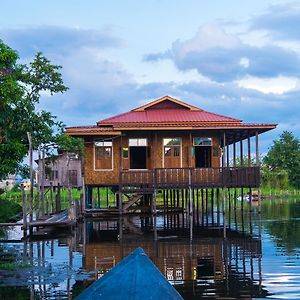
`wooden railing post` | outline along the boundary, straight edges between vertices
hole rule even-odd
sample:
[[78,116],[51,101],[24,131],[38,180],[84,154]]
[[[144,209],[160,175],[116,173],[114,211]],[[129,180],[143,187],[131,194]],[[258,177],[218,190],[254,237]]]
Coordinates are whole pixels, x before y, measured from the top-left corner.
[[27,219],[26,202],[26,197],[25,193],[24,186],[25,185],[21,184],[22,203],[23,222],[23,232],[24,238],[27,234]]
[[156,205],[156,183],[157,173],[156,175],[157,170],[156,167],[153,171],[153,190],[154,188],[153,195],[153,200],[152,198],[153,206],[153,210],[152,212],[155,216],[157,212]]
[[192,197],[192,168],[190,168],[189,167],[188,172],[189,179],[188,180],[189,196],[189,213],[191,216],[193,212]]
[[50,196],[52,209],[52,213],[55,213],[54,197],[54,195],[53,183],[51,180],[50,185]]
[[[118,197],[117,201],[118,199],[119,215],[121,215],[123,214],[122,201],[122,197],[123,181],[123,174],[122,170],[120,170],[119,179],[119,186]],[[126,185],[126,181],[125,179],[125,183]]]
[[57,190],[56,199],[56,203],[55,208],[56,206],[56,211],[57,213],[61,211],[61,188],[60,183],[58,183]]

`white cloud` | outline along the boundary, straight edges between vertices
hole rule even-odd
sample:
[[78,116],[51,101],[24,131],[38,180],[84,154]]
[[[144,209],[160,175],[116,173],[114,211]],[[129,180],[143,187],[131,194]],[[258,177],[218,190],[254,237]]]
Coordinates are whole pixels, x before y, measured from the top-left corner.
[[254,89],[266,94],[272,93],[275,94],[283,94],[289,91],[296,89],[298,81],[298,79],[297,78],[293,78],[280,76],[273,78],[260,78],[248,76],[237,82],[238,86],[250,89]]
[[227,34],[221,27],[215,24],[207,24],[201,27],[200,27],[198,31],[194,37],[186,41],[182,41],[178,40],[174,42],[172,46],[172,50],[175,55],[177,59],[181,59],[190,53],[193,52],[203,51],[216,48],[233,49],[241,46],[241,41],[236,37],[232,35]]

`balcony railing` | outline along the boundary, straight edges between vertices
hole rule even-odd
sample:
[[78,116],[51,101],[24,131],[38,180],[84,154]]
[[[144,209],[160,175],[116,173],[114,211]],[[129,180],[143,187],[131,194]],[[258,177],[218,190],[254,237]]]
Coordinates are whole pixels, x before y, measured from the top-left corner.
[[259,187],[260,183],[260,168],[256,166],[254,167],[236,167],[214,168],[159,168],[151,170],[141,170],[137,171],[135,170],[131,171],[131,170],[122,171],[120,175],[120,184],[123,190],[146,191],[151,191],[155,189],[178,188],[186,188],[190,187],[195,188],[232,187],[240,188],[241,187]]

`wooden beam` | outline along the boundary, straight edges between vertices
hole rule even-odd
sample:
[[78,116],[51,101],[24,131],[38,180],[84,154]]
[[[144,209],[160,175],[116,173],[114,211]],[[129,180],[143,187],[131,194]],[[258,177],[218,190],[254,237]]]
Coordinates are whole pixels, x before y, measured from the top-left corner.
[[247,144],[248,142],[248,165],[250,168],[251,164],[251,144],[250,135],[248,132]]
[[243,141],[241,136],[240,143],[240,163],[242,167],[243,165]]
[[259,153],[258,138],[258,131],[256,131],[255,139],[256,149],[256,166],[259,166]]
[[233,166],[236,167],[236,144],[234,141],[233,146]]
[[226,167],[229,167],[230,164],[229,159],[229,144],[227,144],[226,149]]
[[189,152],[189,167],[192,167],[192,146],[193,148],[192,139],[192,135],[190,131],[189,136],[189,148],[188,146]]
[[226,135],[224,130],[223,135],[223,148],[222,163],[222,167],[225,167],[225,163],[226,151],[226,145],[225,147],[226,143]]

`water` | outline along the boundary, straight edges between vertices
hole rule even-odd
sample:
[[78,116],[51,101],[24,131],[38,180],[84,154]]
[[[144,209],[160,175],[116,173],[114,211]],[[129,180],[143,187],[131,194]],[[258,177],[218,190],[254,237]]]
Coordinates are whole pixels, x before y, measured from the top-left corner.
[[158,215],[156,218],[135,216],[119,219],[89,221],[79,225],[73,233],[57,232],[55,238],[39,237],[32,241],[20,242],[21,232],[15,229],[9,231],[5,241],[0,242],[1,263],[14,260],[27,265],[19,270],[0,271],[0,299],[72,299],[92,282],[101,276],[137,247],[141,246],[169,281],[185,299],[258,299],[262,298],[279,299],[300,299],[300,199],[275,199],[262,201],[262,214],[258,214],[256,207],[251,215],[246,209],[242,214],[240,209],[226,213],[225,221],[226,227],[225,231],[223,216],[209,207],[206,214],[195,214],[193,219],[183,214]]

